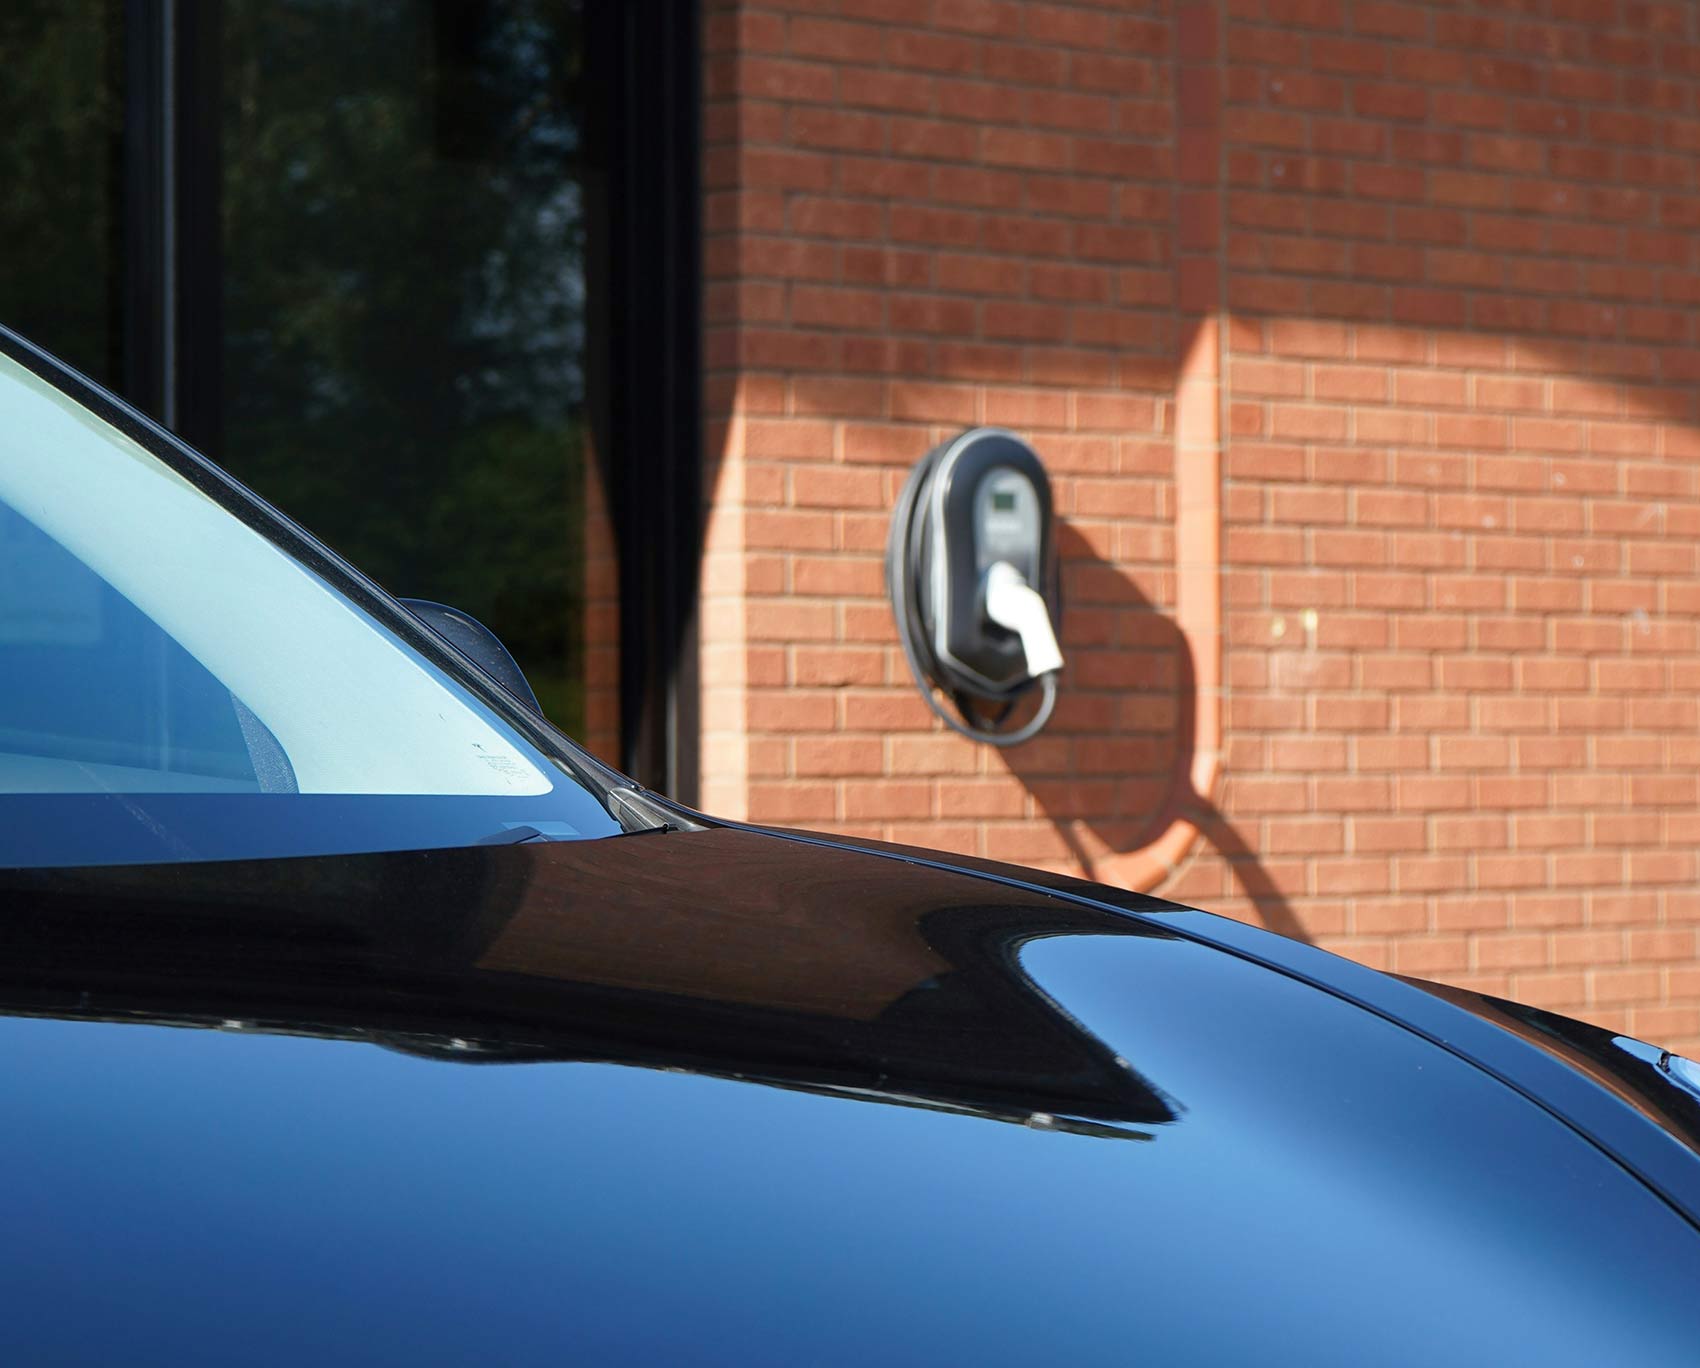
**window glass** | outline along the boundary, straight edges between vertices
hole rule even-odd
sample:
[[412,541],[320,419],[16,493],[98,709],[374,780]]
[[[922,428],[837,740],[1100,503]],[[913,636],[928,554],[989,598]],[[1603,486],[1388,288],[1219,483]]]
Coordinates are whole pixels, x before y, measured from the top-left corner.
[[0,500],[0,792],[151,791],[260,791],[260,782],[235,698],[213,675],[107,582]]
[[[0,320],[172,427],[395,593],[449,603],[490,626],[513,652],[549,717],[574,737],[586,735],[586,529],[604,518],[588,483],[584,404],[586,286],[582,143],[583,0],[228,0],[140,6],[108,0],[6,0],[0,7],[0,179]],[[170,156],[154,145],[169,125],[177,134]]]
[[[615,825],[594,798],[468,691],[200,487],[8,358],[0,362],[0,798],[29,795],[31,805],[0,815],[0,863],[94,863],[116,858],[215,858],[472,842],[523,829],[551,836],[610,834]],[[173,796],[244,795],[275,806],[226,809],[214,840],[195,810],[137,804],[150,795],[163,802]],[[43,800],[52,794],[124,799],[117,805],[58,812]],[[366,835],[335,827],[348,802],[363,801]],[[417,800],[453,800],[416,823]],[[389,798],[416,803],[385,816]],[[161,837],[150,852],[134,829]],[[116,841],[103,844],[102,829],[115,823]]]

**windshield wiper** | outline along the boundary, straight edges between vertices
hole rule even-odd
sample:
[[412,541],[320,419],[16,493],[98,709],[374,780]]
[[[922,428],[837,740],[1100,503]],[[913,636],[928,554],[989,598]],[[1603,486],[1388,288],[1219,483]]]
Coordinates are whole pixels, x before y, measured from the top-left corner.
[[[659,834],[668,832],[703,830],[703,826],[681,812],[663,804],[652,795],[635,787],[623,786],[609,790],[606,805],[621,827],[622,834]],[[478,839],[474,845],[505,845],[573,839],[572,836],[545,831],[534,825],[517,824]]]

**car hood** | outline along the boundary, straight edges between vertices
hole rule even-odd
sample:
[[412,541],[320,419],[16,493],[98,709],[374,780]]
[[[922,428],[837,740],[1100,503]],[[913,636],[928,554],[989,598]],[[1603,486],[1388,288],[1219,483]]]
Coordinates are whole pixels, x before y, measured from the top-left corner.
[[236,864],[12,872],[0,877],[0,1063],[7,1325],[19,1362],[536,1363],[565,1358],[672,1362],[1171,1361],[1692,1361],[1688,1298],[1700,1269],[1700,1237],[1668,1201],[1553,1111],[1425,1033],[1177,924],[1006,875],[719,828],[595,841]]

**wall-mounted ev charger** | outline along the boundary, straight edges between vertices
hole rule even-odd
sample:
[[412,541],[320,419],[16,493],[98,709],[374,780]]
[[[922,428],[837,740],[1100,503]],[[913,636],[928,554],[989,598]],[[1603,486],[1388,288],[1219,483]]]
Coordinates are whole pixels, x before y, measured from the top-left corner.
[[[891,521],[886,556],[887,585],[898,630],[912,676],[931,709],[955,731],[995,746],[1011,746],[1032,738],[1047,723],[1054,708],[1062,659],[1055,632],[1060,607],[1049,481],[1040,458],[1026,442],[1002,429],[977,427],[931,450],[914,468],[901,493]],[[1042,690],[1038,710],[1029,721],[1005,728],[1021,699],[1035,688]],[[934,686],[950,695],[959,715],[953,716],[934,696]]]

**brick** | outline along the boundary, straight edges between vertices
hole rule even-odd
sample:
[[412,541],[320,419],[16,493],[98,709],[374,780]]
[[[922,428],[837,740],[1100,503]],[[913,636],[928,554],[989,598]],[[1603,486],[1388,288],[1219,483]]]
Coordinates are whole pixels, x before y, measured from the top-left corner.
[[1391,888],[1391,872],[1388,859],[1379,857],[1367,858],[1348,857],[1316,862],[1314,867],[1316,892],[1321,893],[1343,893],[1354,894],[1384,892]]
[[[710,444],[726,454],[704,583],[705,754],[748,773],[732,804],[793,820],[1084,869],[1055,821],[1079,821],[1094,849],[1134,850],[1168,789],[1175,726],[1189,711],[1177,674],[1176,590],[1206,582],[1175,526],[1176,370],[1186,318],[1228,307],[1225,375],[1182,426],[1222,414],[1226,770],[1218,801],[1251,852],[1228,862],[1203,843],[1172,888],[1259,921],[1258,874],[1312,933],[1364,960],[1590,1013],[1607,1024],[1666,1020],[1700,1034],[1700,971],[1678,994],[1687,934],[1700,925],[1693,852],[1699,827],[1700,412],[1689,332],[1700,294],[1686,156],[1700,148],[1680,76],[1651,74],[1625,108],[1615,61],[1657,57],[1658,43],[1593,23],[1609,8],[1564,0],[1561,23],[1382,0],[1295,0],[1149,19],[1113,5],[811,3],[710,19],[707,223]],[[988,420],[1034,434],[1052,469],[1066,531],[1069,669],[1063,707],[1048,734],[1010,757],[1022,780],[942,733],[907,682],[883,597],[884,513],[916,455],[954,430]],[[1593,996],[1597,972],[1659,970]]]
[[1650,968],[1596,970],[1589,975],[1593,999],[1601,1003],[1627,1003],[1650,998],[1656,995],[1658,990],[1658,970]]
[[778,550],[803,550],[830,549],[833,544],[833,530],[832,515],[824,512],[751,512],[746,513],[744,521],[747,544],[753,548],[768,548]]
[[750,814],[753,820],[780,823],[793,823],[832,818],[836,813],[838,800],[832,784],[820,782],[797,782],[775,783],[751,783],[749,790]]
[[747,637],[751,641],[774,640],[782,641],[829,640],[835,636],[835,615],[831,604],[784,600],[755,600],[746,605],[744,617]]
[[933,785],[923,782],[902,783],[884,779],[877,783],[848,783],[843,788],[844,816],[852,820],[929,818],[933,815]]
[[977,64],[987,77],[1019,86],[1054,86],[1066,83],[1069,69],[1069,54],[1053,48],[1036,48],[1021,44],[996,42],[983,44],[971,49],[979,59],[968,63],[961,69],[972,70]]
[[1462,810],[1470,805],[1470,789],[1468,780],[1461,776],[1406,774],[1395,780],[1396,804],[1402,810],[1432,811],[1437,810]]
[[884,58],[888,65],[948,73],[965,73],[974,70],[980,57],[980,49],[972,39],[911,29],[892,29],[885,32]]
[[880,595],[884,589],[884,569],[879,562],[870,559],[798,557],[792,568],[793,587],[798,594],[840,597],[857,596],[870,597]]
[[990,781],[940,781],[937,786],[938,808],[941,818],[1017,818],[1025,815],[1027,800],[1023,789],[1018,783]]
[[1468,964],[1469,941],[1463,936],[1430,936],[1399,941],[1396,945],[1392,967],[1399,973],[1421,976],[1432,976],[1443,974],[1453,978]]
[[885,657],[882,650],[862,648],[798,647],[794,654],[793,679],[796,684],[806,686],[882,683],[885,673]]
[[1023,36],[1023,6],[1013,0],[936,0],[935,22],[940,29],[977,33],[981,35],[1013,38]]
[[825,736],[799,737],[794,743],[794,771],[799,777],[818,776],[838,777],[856,775],[873,775],[881,773],[884,763],[882,743],[876,739]]
[[934,724],[933,717],[919,696],[911,689],[905,688],[900,691],[874,693],[862,692],[843,692],[842,697],[842,716],[845,729],[852,731],[875,731],[880,732],[930,730]]
[[949,774],[972,773],[977,767],[977,755],[971,743],[954,737],[937,736],[921,737],[899,736],[889,740],[889,772],[895,775],[920,774]]

